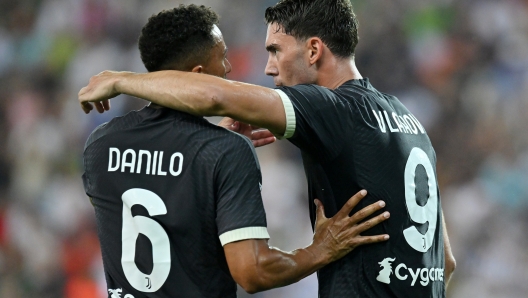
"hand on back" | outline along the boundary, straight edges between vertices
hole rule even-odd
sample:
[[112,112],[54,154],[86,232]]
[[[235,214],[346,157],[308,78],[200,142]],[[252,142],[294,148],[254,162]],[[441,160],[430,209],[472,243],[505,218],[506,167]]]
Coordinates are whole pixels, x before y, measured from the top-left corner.
[[320,253],[326,254],[332,262],[343,257],[357,247],[363,245],[385,241],[389,239],[389,235],[362,236],[361,233],[386,220],[390,217],[389,212],[385,212],[368,220],[363,221],[368,217],[385,206],[385,202],[381,201],[374,203],[349,216],[354,207],[366,196],[367,192],[362,190],[349,199],[338,213],[331,218],[326,218],[323,205],[320,201],[316,199],[317,212],[313,244],[312,245],[320,250]]
[[258,127],[240,122],[228,117],[224,117],[217,125],[220,126],[243,135],[249,138],[252,142],[255,147],[259,147],[267,145],[272,143],[276,141],[276,137],[267,129],[262,129]]

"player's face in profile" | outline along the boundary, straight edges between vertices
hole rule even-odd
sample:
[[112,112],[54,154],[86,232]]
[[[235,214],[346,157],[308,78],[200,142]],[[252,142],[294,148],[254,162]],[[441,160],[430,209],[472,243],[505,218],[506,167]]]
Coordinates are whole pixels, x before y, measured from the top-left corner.
[[308,84],[315,83],[315,79],[312,73],[308,59],[309,55],[304,43],[299,41],[294,37],[283,32],[277,24],[273,23],[268,26],[266,42],[266,48],[269,54],[267,64],[265,70],[266,75],[272,76],[276,86],[291,86],[299,84]]
[[212,33],[216,41],[216,43],[211,50],[210,56],[208,62],[204,67],[203,72],[207,74],[213,75],[225,78],[227,73],[231,72],[231,65],[226,56],[227,54],[227,48],[224,41],[223,36],[219,28],[215,25]]

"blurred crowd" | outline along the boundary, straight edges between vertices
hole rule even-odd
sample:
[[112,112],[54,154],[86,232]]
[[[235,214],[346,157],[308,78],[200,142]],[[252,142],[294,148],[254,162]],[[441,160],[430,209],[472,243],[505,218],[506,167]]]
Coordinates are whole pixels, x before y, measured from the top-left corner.
[[[528,0],[352,0],[360,22],[360,41],[355,58],[361,73],[380,90],[398,96],[425,126],[436,150],[438,162],[437,169],[446,220],[458,266],[449,288],[449,297],[525,297],[528,292],[528,217],[523,214],[528,211],[528,19]],[[82,189],[82,151],[86,138],[97,125],[145,104],[143,100],[121,97],[113,100],[111,113],[84,115],[77,102],[77,93],[92,76],[106,69],[144,72],[136,45],[140,29],[152,14],[188,1],[129,0],[0,0],[0,298],[43,297],[91,298],[107,296],[92,207]],[[263,194],[272,245],[288,250],[309,244],[311,240],[306,184],[298,150],[285,140],[257,150],[263,170]],[[233,71],[228,78],[272,87],[272,80],[263,75],[267,57],[264,47],[266,28],[263,19],[265,9],[277,0],[198,0],[192,2],[210,6],[219,13]],[[252,297],[317,297],[317,279],[313,275],[297,284],[257,295]],[[240,297],[251,297],[241,291]]]

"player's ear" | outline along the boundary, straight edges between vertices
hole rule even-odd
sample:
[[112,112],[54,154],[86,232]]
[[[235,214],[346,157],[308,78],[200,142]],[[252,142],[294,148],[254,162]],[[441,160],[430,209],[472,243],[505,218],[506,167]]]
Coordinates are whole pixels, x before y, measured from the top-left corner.
[[307,44],[309,52],[309,61],[310,65],[313,65],[317,63],[321,58],[323,53],[324,47],[323,41],[320,38],[316,37],[312,37],[307,40]]
[[204,71],[203,67],[202,65],[198,65],[196,66],[193,68],[192,68],[191,72],[198,73],[203,73]]

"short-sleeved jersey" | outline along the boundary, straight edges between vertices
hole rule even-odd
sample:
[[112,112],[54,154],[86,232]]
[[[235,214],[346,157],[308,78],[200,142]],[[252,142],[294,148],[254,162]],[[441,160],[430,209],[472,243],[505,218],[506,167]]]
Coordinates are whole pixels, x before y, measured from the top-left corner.
[[301,150],[309,188],[311,222],[315,221],[314,197],[323,201],[327,217],[335,215],[349,198],[361,189],[366,189],[369,193],[353,211],[357,211],[369,204],[382,200],[386,201],[386,210],[391,213],[390,219],[362,234],[365,235],[390,234],[390,241],[358,247],[342,259],[325,267],[318,272],[320,297],[445,297],[445,285],[443,281],[444,263],[444,250],[440,199],[436,176],[436,156],[430,141],[423,127],[396,97],[377,91],[366,79],[349,81],[334,90],[314,85],[300,85],[292,87],[282,87],[276,90],[283,100],[287,117],[287,128],[285,137]]
[[84,150],[84,187],[94,206],[99,239],[101,247],[109,297],[139,298],[144,297],[236,297],[237,286],[230,274],[223,248],[226,243],[247,239],[267,239],[266,219],[260,192],[261,182],[260,168],[252,144],[247,138],[211,124],[205,119],[165,108],[158,109],[146,107],[139,111],[134,111],[100,126],[90,135]]

